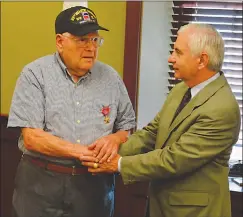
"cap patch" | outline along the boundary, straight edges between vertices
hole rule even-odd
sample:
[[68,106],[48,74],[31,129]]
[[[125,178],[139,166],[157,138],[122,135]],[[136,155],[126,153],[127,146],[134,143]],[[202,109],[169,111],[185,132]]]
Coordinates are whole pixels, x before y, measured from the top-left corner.
[[89,12],[82,12],[83,19],[87,21],[90,21],[90,17],[88,13]]
[[97,19],[94,13],[92,13],[92,11],[85,9],[81,9],[77,11],[72,15],[72,16],[70,20],[74,22],[80,23],[89,22],[97,22]]

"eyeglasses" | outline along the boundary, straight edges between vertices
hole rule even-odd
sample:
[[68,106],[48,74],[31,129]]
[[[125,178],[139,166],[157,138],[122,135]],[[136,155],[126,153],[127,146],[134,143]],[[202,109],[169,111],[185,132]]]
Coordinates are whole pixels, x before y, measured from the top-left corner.
[[70,39],[75,41],[77,45],[78,46],[84,48],[82,47],[87,47],[90,41],[91,43],[92,41],[93,46],[98,47],[102,46],[103,42],[104,42],[104,38],[100,37],[101,36],[93,37],[79,37],[75,38],[64,35],[61,35],[67,38],[71,38]]

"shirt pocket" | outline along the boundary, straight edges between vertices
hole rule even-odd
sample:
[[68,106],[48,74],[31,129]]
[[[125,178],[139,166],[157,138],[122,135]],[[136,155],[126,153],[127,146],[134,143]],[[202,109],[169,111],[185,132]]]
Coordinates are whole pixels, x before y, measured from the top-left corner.
[[117,105],[114,103],[108,102],[98,103],[98,104],[94,102],[93,107],[93,111],[92,111],[94,119],[95,119],[96,124],[104,126],[108,126],[112,125],[113,126],[117,116]]

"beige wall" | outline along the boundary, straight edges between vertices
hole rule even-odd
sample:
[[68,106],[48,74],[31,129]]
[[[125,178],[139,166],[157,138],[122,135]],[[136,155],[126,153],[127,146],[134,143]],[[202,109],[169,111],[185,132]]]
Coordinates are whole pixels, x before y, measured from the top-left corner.
[[104,44],[99,51],[99,55],[98,59],[106,63],[111,65],[113,67],[118,71],[120,75],[123,75],[123,64],[124,52],[125,30],[126,3],[125,1],[120,2],[116,1],[115,2],[107,1],[109,2],[99,1],[89,1],[87,6],[95,12],[99,22],[101,26],[102,24],[106,28],[110,30],[109,32],[104,31],[100,31],[100,35],[102,35],[105,39]]
[[[23,67],[28,63],[39,57],[55,52],[54,20],[56,16],[63,8],[63,2],[1,2],[1,114],[8,114],[9,112],[10,104],[16,81]],[[101,32],[101,35],[104,36],[105,40],[104,46],[100,48],[98,59],[113,66],[122,76],[123,72],[124,35],[125,27],[125,12],[126,2],[89,2],[88,6],[95,11],[100,23],[111,31],[109,32]],[[117,16],[113,17],[115,13]]]
[[55,52],[54,22],[56,15],[62,10],[63,4],[62,2],[2,2],[1,11],[1,84],[1,114],[8,114],[12,96],[16,81],[24,65],[41,56]]

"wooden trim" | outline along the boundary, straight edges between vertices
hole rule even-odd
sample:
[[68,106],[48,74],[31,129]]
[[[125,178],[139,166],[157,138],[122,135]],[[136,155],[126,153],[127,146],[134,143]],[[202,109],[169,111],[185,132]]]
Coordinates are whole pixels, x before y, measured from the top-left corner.
[[3,117],[7,117],[8,119],[8,114],[1,113],[0,116]]
[[[126,14],[125,37],[124,63],[123,79],[127,89],[130,98],[137,117],[137,111],[139,79],[139,69],[141,29],[142,3],[141,1],[126,1]],[[116,176],[116,183],[115,210],[114,217],[144,217],[146,216],[148,196],[148,183],[146,182],[137,183],[130,185],[124,186],[121,176]],[[129,209],[126,208],[129,207]]]
[[125,84],[134,109],[137,116],[137,103],[138,87],[139,69],[140,49],[141,27],[142,6],[142,2],[140,1],[128,1],[126,4],[126,16],[125,35],[125,39],[124,62],[124,66],[123,79]]
[[[1,134],[1,146],[3,142],[7,141],[11,144],[8,145],[13,145],[17,147],[18,139],[18,138],[20,134],[20,128],[16,127],[17,128],[7,128],[8,118],[8,116],[6,115],[1,114],[0,117],[1,131],[0,136]],[[1,147],[2,149],[2,146]]]
[[1,151],[0,157],[1,167],[1,174],[0,172],[1,180],[1,187],[0,216],[5,217],[11,216],[12,206],[12,198],[14,187],[14,180],[16,172],[17,166],[21,157],[22,153],[22,152],[19,151],[17,143],[18,143],[18,139],[20,134],[20,129],[16,128],[7,128],[6,125],[7,127],[8,116],[6,115],[1,114],[0,118],[1,130],[1,135],[0,133],[1,139],[0,149]]

